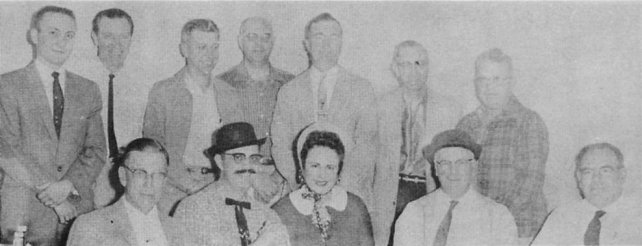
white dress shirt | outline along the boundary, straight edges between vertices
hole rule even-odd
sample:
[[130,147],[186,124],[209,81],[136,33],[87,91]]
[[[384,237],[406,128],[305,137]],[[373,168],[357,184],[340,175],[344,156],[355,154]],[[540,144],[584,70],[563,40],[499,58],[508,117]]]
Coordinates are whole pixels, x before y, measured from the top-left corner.
[[215,96],[213,85],[211,83],[208,88],[204,90],[188,74],[186,77],[186,85],[192,96],[192,109],[190,129],[183,158],[185,165],[189,167],[211,167],[210,162],[202,152],[211,145],[211,136],[213,132],[221,126],[221,121]]
[[[328,70],[324,72],[322,72],[315,67],[311,65],[310,72],[311,84],[313,95],[313,100],[315,107],[315,111],[319,110],[318,103],[319,98],[318,97],[318,93],[321,82],[324,80],[326,84],[326,104],[328,108],[331,102],[332,97],[334,89],[337,79],[338,72],[338,68],[335,64],[335,66]],[[314,115],[318,115],[318,112],[317,113]]]
[[[514,219],[506,207],[478,193],[470,188],[459,200],[452,212],[452,218],[447,239],[447,245],[515,245],[517,238],[517,229]],[[419,246],[432,245],[439,227],[449,209],[452,199],[440,189],[438,189],[423,197],[408,204],[396,223],[394,239],[394,245],[408,246],[413,245]]]
[[53,118],[53,83],[54,79],[52,75],[54,71],[59,73],[59,77],[58,77],[61,88],[63,92],[63,97],[66,84],[66,69],[63,67],[58,68],[60,69],[55,70],[45,61],[42,60],[42,58],[36,58],[34,62],[40,78],[45,90],[46,95],[48,104]]
[[132,226],[134,238],[136,238],[137,244],[139,246],[143,246],[147,245],[154,246],[169,246],[158,212],[156,205],[146,215],[132,205],[125,198],[125,202],[124,202],[129,220]]
[[642,245],[642,209],[638,199],[633,199],[632,197],[624,198],[622,197],[613,203],[602,209],[599,209],[584,199],[560,206],[551,212],[539,233],[534,240],[532,245],[584,245],[584,235],[590,222],[593,218],[596,211],[601,210],[606,212],[600,219],[601,224],[600,235],[600,245]]

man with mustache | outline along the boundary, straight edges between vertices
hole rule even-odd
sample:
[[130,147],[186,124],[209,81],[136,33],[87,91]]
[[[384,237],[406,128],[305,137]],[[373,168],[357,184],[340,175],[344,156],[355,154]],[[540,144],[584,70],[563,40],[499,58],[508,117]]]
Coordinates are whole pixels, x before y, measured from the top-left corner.
[[143,136],[149,138],[156,139],[166,146],[170,157],[170,165],[168,171],[168,177],[159,206],[161,212],[169,214],[179,200],[198,191],[210,183],[214,181],[209,160],[203,155],[202,150],[208,147],[210,134],[222,124],[217,105],[221,103],[217,89],[222,82],[212,77],[211,73],[218,61],[219,53],[219,29],[213,21],[208,19],[195,19],[188,21],[183,27],[181,33],[180,53],[185,57],[186,66],[172,77],[162,81],[155,83],[149,94],[147,107],[145,112],[143,128]]
[[79,64],[79,71],[88,78],[98,83],[103,101],[103,110],[101,114],[103,121],[105,136],[107,136],[108,154],[106,163],[97,179],[94,189],[94,201],[97,207],[105,207],[124,191],[118,180],[117,170],[113,168],[113,159],[118,153],[119,144],[125,144],[141,136],[142,128],[142,121],[146,103],[141,95],[146,95],[149,89],[147,73],[141,73],[142,69],[131,62],[126,62],[134,31],[134,23],[131,16],[122,9],[113,8],[100,11],[95,16],[92,22],[91,38],[98,52],[92,58]]
[[[227,122],[248,122],[255,127],[259,135],[269,137],[269,129],[271,122],[277,94],[282,85],[293,79],[294,75],[271,66],[269,59],[276,38],[270,21],[262,17],[251,17],[244,20],[241,25],[238,37],[238,43],[243,55],[242,62],[229,70],[217,76],[220,80],[224,81],[229,85],[228,90],[220,94],[221,98],[219,108],[221,116]],[[272,203],[285,194],[287,185],[284,179],[276,170],[274,165],[264,165],[259,167],[259,171],[270,178],[264,178],[262,184],[254,188],[262,190],[260,199],[267,203]],[[270,148],[271,142],[267,141],[261,150],[261,154],[271,158]]]
[[267,138],[257,139],[253,128],[249,123],[238,122],[229,124],[223,126],[212,135],[212,146],[204,151],[211,161],[214,167],[220,174],[220,179],[206,187],[201,191],[184,199],[178,205],[174,216],[178,230],[176,239],[179,245],[240,245],[244,246],[273,245],[289,245],[288,235],[277,214],[263,203],[257,200],[251,190],[261,158],[259,148],[265,142]]
[[551,212],[532,245],[640,245],[642,241],[642,211],[639,200],[632,197],[623,195],[624,184],[627,176],[627,169],[624,165],[624,158],[622,152],[614,145],[607,143],[598,143],[585,146],[580,150],[575,159],[575,177],[583,199],[560,206]]

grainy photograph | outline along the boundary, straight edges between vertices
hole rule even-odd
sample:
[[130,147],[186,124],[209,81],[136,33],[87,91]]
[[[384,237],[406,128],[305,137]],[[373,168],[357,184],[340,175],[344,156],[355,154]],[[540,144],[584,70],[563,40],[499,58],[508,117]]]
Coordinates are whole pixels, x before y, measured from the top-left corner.
[[595,1],[546,2],[364,1],[0,1],[0,245],[27,246],[146,245],[291,246],[532,245],[642,245],[642,105],[642,3]]

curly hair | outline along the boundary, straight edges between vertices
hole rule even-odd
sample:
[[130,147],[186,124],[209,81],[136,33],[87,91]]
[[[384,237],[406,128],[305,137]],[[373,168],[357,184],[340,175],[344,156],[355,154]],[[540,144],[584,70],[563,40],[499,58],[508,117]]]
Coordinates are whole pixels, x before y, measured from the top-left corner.
[[339,137],[336,133],[327,131],[312,131],[307,137],[304,143],[300,153],[301,158],[302,162],[302,169],[305,169],[306,160],[309,152],[315,147],[326,147],[331,149],[335,151],[339,158],[339,165],[338,174],[340,174],[343,166],[343,161],[345,157],[345,148]]

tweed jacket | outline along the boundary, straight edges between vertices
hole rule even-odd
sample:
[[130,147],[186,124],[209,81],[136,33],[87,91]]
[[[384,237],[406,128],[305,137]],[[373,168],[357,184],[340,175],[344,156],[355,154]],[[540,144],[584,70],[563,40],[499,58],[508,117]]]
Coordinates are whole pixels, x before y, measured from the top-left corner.
[[[269,137],[270,126],[277,97],[277,93],[282,86],[294,78],[294,75],[270,66],[268,78],[263,81],[253,81],[249,74],[245,65],[242,63],[235,66],[229,70],[217,76],[217,78],[227,83],[232,90],[220,94],[222,101],[236,102],[235,106],[229,103],[218,106],[228,106],[233,108],[223,110],[222,118],[231,122],[248,122],[253,126],[258,137]],[[271,141],[267,141],[261,148],[261,155],[270,156],[271,145]]]
[[225,200],[229,198],[250,203],[250,209],[243,209],[247,224],[251,241],[255,242],[259,237],[266,236],[273,240],[271,245],[279,245],[286,246],[290,245],[287,231],[276,212],[262,203],[251,198],[243,199],[244,195],[236,193],[231,187],[228,181],[223,178],[206,187],[202,190],[184,199],[178,204],[174,217],[174,226],[177,230],[174,239],[176,245],[195,246],[240,246],[241,242],[235,214],[235,205],[226,205]]
[[[403,140],[401,134],[403,112],[405,107],[401,88],[399,87],[382,96],[378,103],[377,118],[378,134],[377,155],[374,180],[374,189],[378,197],[374,201],[374,206],[371,210],[376,245],[387,245],[391,227],[394,219],[399,180],[400,162],[400,152]],[[442,131],[454,128],[462,113],[461,107],[452,99],[429,91],[426,98],[425,111],[426,118],[424,135],[419,144],[419,151],[431,142],[434,135]],[[427,190],[429,192],[436,188],[435,183],[431,176],[431,168],[425,168],[428,185]],[[424,160],[424,165],[429,164]]]
[[[349,191],[363,199],[367,206],[371,206],[376,136],[376,119],[374,101],[374,91],[369,81],[350,73],[343,68],[339,67],[336,82],[330,103],[328,117],[323,120],[342,128],[352,138],[354,149],[347,150],[341,177],[341,184]],[[306,126],[315,122],[315,104],[311,85],[310,70],[308,69],[284,86],[279,91],[271,129],[273,145],[272,153],[278,169],[287,180],[293,190],[297,189],[295,178],[296,169],[293,156],[292,147],[298,133]]]
[[[136,236],[133,233],[133,228],[126,210],[124,197],[121,197],[117,202],[109,206],[78,217],[72,225],[67,244],[67,246],[116,246],[137,246]],[[168,233],[171,230],[170,225],[170,218],[162,213],[158,213],[169,244],[170,240]]]
[[[183,162],[183,156],[187,142],[191,125],[192,107],[192,96],[186,86],[187,69],[183,68],[172,77],[155,83],[149,94],[147,107],[145,113],[143,127],[143,137],[156,139],[164,145],[168,151],[170,158],[170,165],[168,171],[168,177],[167,184],[182,192],[187,193],[191,183],[186,165]],[[224,83],[214,78],[212,81],[218,105],[226,103],[219,99],[219,87]]]
[[[32,62],[24,68],[4,74],[0,77],[0,121],[3,125],[0,129],[0,136],[7,146],[2,149],[4,155],[16,158],[22,170],[26,170],[33,186],[29,187],[20,177],[5,178],[3,182],[2,199],[12,199],[22,197],[32,197],[36,195],[36,186],[65,179],[71,181],[75,188],[80,194],[81,200],[74,204],[81,214],[93,210],[93,196],[92,187],[96,178],[105,162],[106,151],[105,140],[100,112],[102,108],[101,96],[97,85],[93,82],[68,71],[66,73],[66,84],[64,90],[64,110],[59,139],[56,135],[53,118],[45,92],[35,64]],[[33,204],[33,206],[45,206]]]

